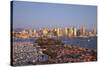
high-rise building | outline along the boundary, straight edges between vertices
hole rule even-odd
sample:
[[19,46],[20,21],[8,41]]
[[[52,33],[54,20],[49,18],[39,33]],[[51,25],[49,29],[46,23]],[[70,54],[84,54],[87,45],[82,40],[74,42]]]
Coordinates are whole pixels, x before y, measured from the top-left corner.
[[33,31],[33,35],[32,33],[33,37],[36,37],[37,32],[36,32],[35,28]]
[[57,28],[57,36],[60,36],[60,30],[61,29]]
[[68,28],[68,37],[72,37],[73,35],[73,28],[71,27],[72,28]]
[[55,27],[52,31],[53,35],[56,36],[57,36],[57,29]]
[[97,32],[96,28],[94,28],[93,31],[93,35],[96,36]]
[[29,31],[28,29],[29,36],[32,37],[32,33],[33,33],[31,29]]
[[86,31],[84,26],[82,26],[82,28],[80,30],[80,34],[81,36],[85,36]]
[[63,34],[61,28],[57,28],[57,36],[62,36]]
[[34,36],[36,34],[36,30],[34,28],[33,32]]
[[48,29],[47,28],[43,28],[42,33],[43,31],[43,36],[47,36],[48,32]]
[[68,36],[68,28],[66,26],[64,29],[64,36]]
[[77,36],[77,29],[73,27],[73,36]]
[[80,30],[77,30],[77,36],[80,36],[81,34]]

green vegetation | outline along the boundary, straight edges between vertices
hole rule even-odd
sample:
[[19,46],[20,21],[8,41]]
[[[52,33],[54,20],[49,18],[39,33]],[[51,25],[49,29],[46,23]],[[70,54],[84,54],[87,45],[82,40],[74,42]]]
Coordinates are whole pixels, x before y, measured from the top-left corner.
[[39,38],[34,42],[39,43],[37,44],[41,46],[42,44],[42,46],[45,45],[63,45],[63,43],[58,39],[49,38],[45,37],[46,38],[41,37]]
[[47,50],[43,51],[43,53],[48,55],[50,57],[54,59],[55,59],[56,55],[57,57],[57,52],[53,51],[56,50],[58,49],[56,48],[59,48],[64,45],[59,39],[50,38],[46,37],[42,38],[44,37],[42,37],[38,38],[35,42],[39,44],[38,45],[42,46],[40,47]]

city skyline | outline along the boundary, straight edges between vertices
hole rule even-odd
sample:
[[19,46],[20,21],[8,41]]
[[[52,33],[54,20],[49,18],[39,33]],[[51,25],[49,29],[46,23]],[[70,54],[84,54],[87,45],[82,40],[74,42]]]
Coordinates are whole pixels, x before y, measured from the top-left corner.
[[45,27],[52,28],[57,28],[72,27],[80,28],[81,26],[85,26],[86,29],[93,30],[95,26],[96,29],[97,27],[97,7],[95,6],[78,5],[62,4],[57,4],[45,3],[29,2],[13,1],[13,26],[14,30],[16,28],[23,28],[25,29],[30,28],[28,29],[41,28]]
[[11,42],[11,65],[14,66],[38,65],[51,64],[67,63],[86,62],[93,62],[98,60],[97,55],[98,52],[97,47],[97,40],[98,36],[97,25],[97,6],[87,5],[78,5],[66,4],[48,3],[33,2],[17,1],[11,1]]

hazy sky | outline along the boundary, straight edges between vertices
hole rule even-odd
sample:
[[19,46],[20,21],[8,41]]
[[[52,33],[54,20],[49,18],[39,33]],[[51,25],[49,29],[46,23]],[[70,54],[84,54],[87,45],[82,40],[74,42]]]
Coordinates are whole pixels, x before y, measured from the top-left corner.
[[13,4],[13,28],[25,28],[25,29],[29,28],[33,29],[34,28],[47,27],[51,28],[58,27],[71,27],[73,26],[77,28],[81,27],[83,25],[88,29],[93,29],[94,26],[97,26],[97,8],[96,6],[92,6],[74,5],[62,4],[58,4],[42,3],[30,2],[18,1],[14,1]]

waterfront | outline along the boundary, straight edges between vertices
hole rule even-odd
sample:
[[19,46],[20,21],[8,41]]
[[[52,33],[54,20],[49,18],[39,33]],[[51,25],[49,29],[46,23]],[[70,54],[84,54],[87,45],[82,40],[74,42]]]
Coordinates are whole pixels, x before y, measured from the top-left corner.
[[76,5],[66,4],[60,4],[46,3],[30,2],[26,2],[12,1],[11,3],[12,9],[11,7],[12,12],[11,19],[11,58],[11,65],[14,66],[36,65],[46,64],[50,64],[69,63],[84,62],[97,61],[97,37],[98,39],[97,32],[97,6]]
[[[96,36],[94,37],[86,37],[88,38],[78,37],[71,38],[65,37],[59,37],[59,40],[63,41],[62,42],[66,44],[72,45],[76,46],[74,45],[79,46],[84,48],[97,49],[97,37]],[[29,38],[25,39],[21,38],[14,38],[13,41],[16,42],[27,42],[34,43],[37,38]],[[56,39],[55,37],[54,39]]]
[[58,38],[26,38],[28,39],[17,38],[13,39],[13,65],[18,66],[23,65],[21,66],[26,65],[30,65],[45,64],[61,63],[80,62],[96,61],[97,59],[97,44],[96,40],[97,42],[97,37],[79,38],[81,37],[73,38],[67,38],[63,37],[62,39],[62,37],[60,38],[56,39]]

